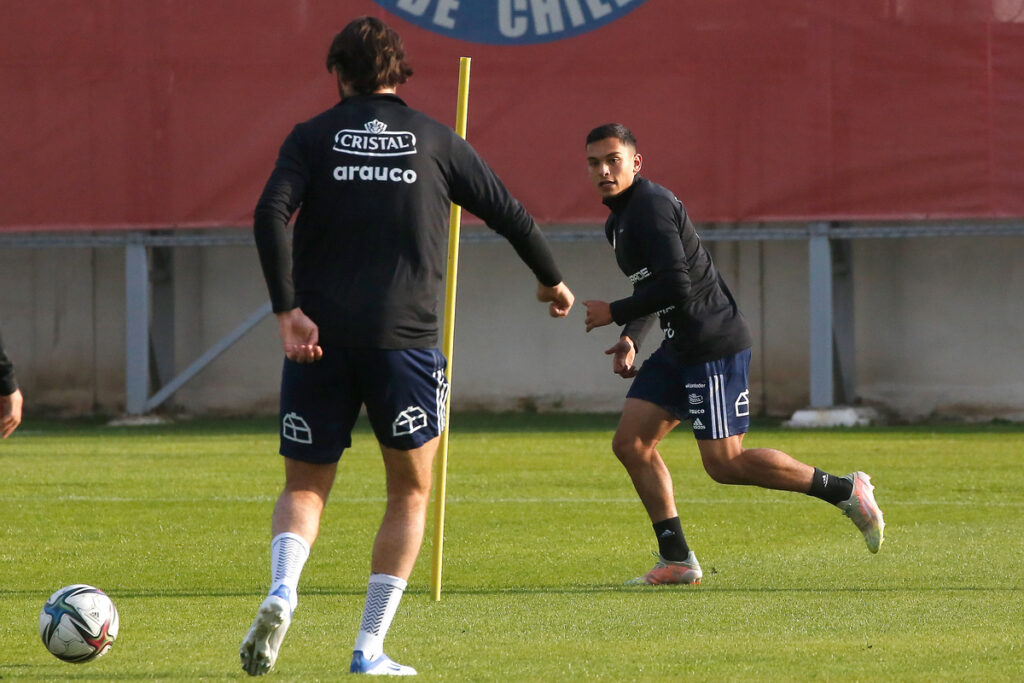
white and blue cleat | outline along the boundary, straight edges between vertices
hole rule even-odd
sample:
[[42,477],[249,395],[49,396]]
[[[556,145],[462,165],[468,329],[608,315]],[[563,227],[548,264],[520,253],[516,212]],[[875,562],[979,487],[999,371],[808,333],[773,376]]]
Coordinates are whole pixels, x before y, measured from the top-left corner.
[[407,676],[418,675],[414,668],[396,663],[383,653],[371,660],[366,658],[361,651],[354,651],[350,667],[350,673],[374,675]]
[[248,633],[242,643],[240,650],[240,657],[243,670],[251,676],[265,675],[273,668],[286,632],[290,624],[292,611],[289,601],[277,594],[271,594],[262,603]]

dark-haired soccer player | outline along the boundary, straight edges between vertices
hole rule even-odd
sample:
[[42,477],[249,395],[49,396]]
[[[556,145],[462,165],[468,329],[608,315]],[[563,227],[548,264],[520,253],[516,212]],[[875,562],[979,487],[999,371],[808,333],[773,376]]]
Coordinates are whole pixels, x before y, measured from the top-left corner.
[[[752,338],[729,290],[699,238],[682,203],[669,190],[639,175],[642,163],[633,132],[620,124],[606,124],[591,131],[585,140],[589,175],[611,213],[604,228],[620,268],[633,284],[633,295],[613,302],[586,300],[586,331],[614,323],[624,326],[618,342],[605,352],[613,357],[613,373],[633,379],[612,444],[614,452],[626,469],[651,520],[659,547],[657,565],[633,584],[699,583],[703,573],[696,557],[687,545],[675,504],[671,476],[656,447],[683,420],[690,420],[705,470],[715,481],[805,493],[838,506],[864,534],[869,551],[876,553],[883,539],[884,517],[875,502],[869,476],[859,471],[841,478],[798,461],[782,451],[767,448],[745,449],[742,440],[749,426],[748,372]],[[665,339],[638,371],[634,363],[641,340],[655,317],[659,318]]]
[[[574,301],[534,220],[470,146],[452,130],[404,104],[395,91],[411,74],[399,35],[379,19],[364,16],[349,23],[331,42],[325,66],[335,75],[341,99],[338,105],[295,127],[284,143],[254,214],[255,238],[285,351],[280,407],[281,453],[285,458],[285,485],[273,512],[271,549],[272,585],[240,649],[242,666],[249,675],[266,674],[274,664],[294,609],[299,576],[315,538],[342,451],[351,445],[351,428],[364,405],[382,452],[386,475],[387,505],[373,548],[369,586],[349,671],[358,673],[412,676],[414,669],[394,662],[383,653],[383,643],[421,546],[431,484],[432,464],[445,418],[446,360],[437,347],[437,306],[445,264],[449,203],[456,202],[507,239],[538,280],[537,298],[548,303],[551,316],[566,317]],[[292,214],[299,208],[291,249],[285,231]]]

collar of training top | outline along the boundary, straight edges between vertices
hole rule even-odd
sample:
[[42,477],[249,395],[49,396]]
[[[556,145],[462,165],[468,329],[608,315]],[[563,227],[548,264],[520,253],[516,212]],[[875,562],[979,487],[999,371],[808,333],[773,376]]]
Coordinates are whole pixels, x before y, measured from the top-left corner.
[[609,207],[613,212],[618,213],[622,211],[639,184],[646,181],[643,177],[636,175],[631,186],[617,195],[603,198],[602,203]]
[[389,93],[375,93],[373,94],[356,94],[343,98],[339,104],[360,102],[389,101],[405,106],[409,106],[402,99],[395,94]]

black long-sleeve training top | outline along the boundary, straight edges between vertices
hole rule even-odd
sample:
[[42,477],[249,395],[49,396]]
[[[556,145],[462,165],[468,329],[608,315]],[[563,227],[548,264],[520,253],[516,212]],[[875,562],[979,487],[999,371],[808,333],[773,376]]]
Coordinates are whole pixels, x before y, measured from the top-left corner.
[[638,175],[631,186],[619,194],[602,200],[612,210],[605,224],[606,237],[614,249],[617,263],[633,285],[633,295],[610,303],[612,317],[637,344],[646,330],[646,318],[657,314],[670,349],[686,365],[708,361],[734,354],[751,346],[751,335],[731,293],[715,267],[709,254],[703,246],[683,204],[667,189]]
[[0,396],[8,396],[14,393],[18,388],[14,371],[13,364],[5,353],[3,348],[2,339],[0,339]]
[[[438,302],[445,266],[450,204],[453,200],[507,239],[543,285],[554,286],[563,280],[544,238],[534,220],[471,146],[451,129],[409,106],[393,94],[347,96],[338,105],[295,127],[282,145],[275,167],[258,202],[254,217],[254,234],[275,313],[299,307],[320,326],[320,343],[398,349],[437,346]],[[288,243],[286,225],[298,209],[292,245]]]

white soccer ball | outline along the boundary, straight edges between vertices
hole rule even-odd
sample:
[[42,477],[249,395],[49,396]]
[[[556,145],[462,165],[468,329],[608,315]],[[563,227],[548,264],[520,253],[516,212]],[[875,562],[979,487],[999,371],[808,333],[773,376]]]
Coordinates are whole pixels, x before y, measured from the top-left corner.
[[119,618],[117,610],[110,598],[101,590],[85,584],[76,584],[62,588],[51,595],[43,607],[39,621],[39,632],[45,646],[54,655],[64,661],[78,663],[90,661],[103,655],[109,650],[117,636],[119,627]]

